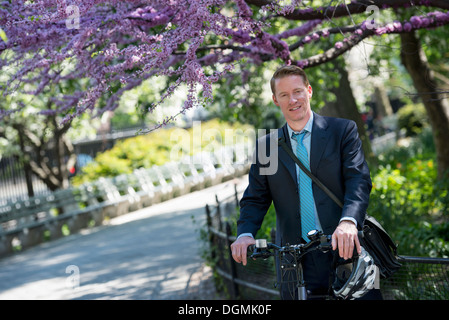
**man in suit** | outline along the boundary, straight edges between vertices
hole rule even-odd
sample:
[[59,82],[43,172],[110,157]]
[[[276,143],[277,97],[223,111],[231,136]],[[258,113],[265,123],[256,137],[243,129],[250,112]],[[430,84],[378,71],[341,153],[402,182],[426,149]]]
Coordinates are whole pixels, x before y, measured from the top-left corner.
[[[371,190],[370,174],[363,153],[355,122],[343,119],[324,117],[312,112],[310,104],[313,91],[304,71],[297,66],[284,66],[277,70],[270,81],[274,102],[281,110],[287,123],[273,134],[266,135],[258,140],[257,147],[271,152],[268,157],[273,156],[280,160],[275,169],[263,171],[267,166],[267,162],[257,158],[251,167],[249,174],[249,184],[240,202],[240,217],[238,223],[238,238],[231,246],[233,259],[237,262],[247,264],[247,247],[255,242],[254,238],[261,225],[268,208],[273,201],[276,213],[276,241],[277,245],[296,244],[307,241],[306,233],[314,229],[321,230],[326,234],[332,234],[332,246],[344,260],[351,258],[355,248],[359,254],[361,250],[357,233],[363,224]],[[302,209],[300,193],[300,189],[307,190],[300,182],[301,170],[277,142],[277,137],[284,138],[288,146],[295,152],[300,144],[310,164],[310,171],[330,189],[344,204],[343,210],[320,188],[313,183],[311,187],[310,221],[306,222],[302,221]],[[316,294],[326,293],[329,285],[329,272],[333,255],[315,251],[305,256],[302,264],[306,287],[309,293]],[[286,299],[293,298],[286,287],[281,288],[281,298]],[[380,298],[377,292],[372,298]]]

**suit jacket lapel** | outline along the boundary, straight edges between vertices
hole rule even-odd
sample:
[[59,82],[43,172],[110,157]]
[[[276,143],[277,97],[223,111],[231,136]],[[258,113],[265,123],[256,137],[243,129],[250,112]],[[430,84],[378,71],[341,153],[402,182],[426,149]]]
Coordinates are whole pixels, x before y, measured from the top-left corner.
[[317,168],[320,160],[325,149],[328,139],[327,132],[326,130],[328,125],[324,117],[314,113],[314,119],[312,131],[311,149],[310,162],[310,169],[313,174],[316,175]]
[[[280,162],[286,167],[292,178],[295,183],[296,185],[297,183],[297,179],[295,163],[293,159],[289,156],[281,146],[282,145],[278,145],[278,153]],[[288,134],[287,124],[284,125],[284,126],[278,129],[278,136],[279,138],[283,137],[284,138],[287,145],[287,146],[291,148],[291,144],[289,135]]]

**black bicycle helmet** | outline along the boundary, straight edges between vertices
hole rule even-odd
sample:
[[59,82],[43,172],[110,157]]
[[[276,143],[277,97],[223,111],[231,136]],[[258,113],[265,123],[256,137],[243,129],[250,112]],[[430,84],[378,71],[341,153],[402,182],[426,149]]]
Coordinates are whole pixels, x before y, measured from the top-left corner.
[[[361,246],[361,254],[347,260],[339,259],[334,260],[334,265],[335,279],[332,287],[335,297],[342,299],[355,299],[361,297],[374,287],[374,283],[377,273],[378,272],[373,259],[365,249]],[[339,256],[337,252],[335,256]]]

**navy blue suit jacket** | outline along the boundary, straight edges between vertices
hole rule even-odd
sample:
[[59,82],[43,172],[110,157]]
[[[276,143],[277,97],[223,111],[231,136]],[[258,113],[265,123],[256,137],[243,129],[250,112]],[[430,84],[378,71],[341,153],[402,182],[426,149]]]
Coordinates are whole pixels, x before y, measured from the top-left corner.
[[[316,208],[324,234],[332,234],[342,217],[351,217],[356,219],[359,230],[363,225],[365,214],[368,206],[370,192],[372,187],[369,170],[363,154],[361,141],[358,135],[357,127],[354,121],[345,119],[326,117],[314,114],[311,145],[310,166],[311,172],[327,186],[344,204],[343,210],[321,189],[313,183],[313,192]],[[278,143],[278,138],[283,137],[291,148],[290,140],[288,136],[287,123],[282,128],[259,139],[256,145],[256,156],[262,144],[265,144],[265,149],[269,158],[276,149],[278,158],[277,169],[271,174],[261,174],[260,168],[268,167],[273,159],[267,164],[258,157],[254,159],[249,172],[249,184],[240,202],[240,217],[238,221],[238,235],[249,232],[255,236],[261,225],[265,215],[272,202],[276,211],[276,243],[280,245],[301,243],[301,231],[298,188],[295,163]],[[269,148],[270,144],[274,144],[271,153]]]

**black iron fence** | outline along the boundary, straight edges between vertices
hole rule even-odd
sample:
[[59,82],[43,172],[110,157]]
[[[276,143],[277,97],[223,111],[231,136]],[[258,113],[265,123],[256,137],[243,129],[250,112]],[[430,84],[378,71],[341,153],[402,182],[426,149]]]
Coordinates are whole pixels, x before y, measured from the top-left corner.
[[[28,190],[24,167],[23,162],[13,157],[0,158],[0,204],[8,199],[17,198],[21,198],[23,199],[28,197]],[[49,191],[45,184],[35,176],[31,174],[30,181],[35,195],[40,195],[48,193]]]
[[[50,192],[45,183],[30,171],[29,183],[32,185],[27,187],[27,179],[24,164],[21,160],[16,157],[0,157],[0,204],[4,203],[8,200],[13,199],[20,199],[24,200],[29,198],[29,188],[31,188],[34,196],[49,194]],[[136,135],[137,129],[133,129],[119,132],[115,132],[92,139],[81,140],[73,143],[74,147],[74,151],[77,156],[77,161],[74,168],[68,168],[70,175],[74,175],[86,164],[94,158],[98,152],[103,152],[113,147],[116,140],[128,138]],[[46,156],[51,159],[54,159],[51,150],[46,150]]]
[[[279,299],[279,294],[276,288],[276,275],[274,259],[260,260],[249,260],[247,266],[234,262],[230,252],[230,245],[236,238],[232,235],[231,224],[236,222],[227,221],[234,214],[238,205],[238,195],[222,201],[218,201],[216,206],[206,206],[208,236],[209,240],[209,258],[217,275],[217,282],[218,289],[229,295],[230,299]],[[385,300],[449,300],[449,259],[441,258],[435,258],[400,256],[401,267],[390,279],[381,279],[380,287]],[[274,238],[269,240],[273,242]]]

